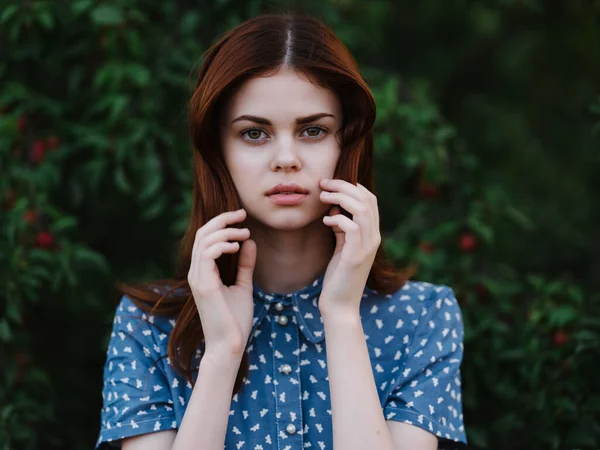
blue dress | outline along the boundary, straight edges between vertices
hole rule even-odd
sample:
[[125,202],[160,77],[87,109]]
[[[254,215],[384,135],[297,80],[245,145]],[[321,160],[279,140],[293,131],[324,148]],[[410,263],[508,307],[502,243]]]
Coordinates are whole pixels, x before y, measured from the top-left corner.
[[[324,279],[322,275],[312,283],[288,295],[268,293],[255,286],[253,295],[255,308],[253,327],[249,340],[249,375],[241,390],[232,398],[224,450],[331,450],[333,446],[331,406],[327,366],[325,333],[317,303]],[[463,327],[461,310],[450,287],[410,281],[394,294],[384,296],[366,286],[359,310],[381,406],[385,419],[409,423],[439,436],[440,448],[461,448],[466,441],[462,410],[460,366],[463,354]],[[119,447],[119,439],[180,427],[193,386],[174,371],[167,356],[168,339],[177,318],[146,314],[125,295],[116,310],[104,371],[103,404],[97,450]],[[202,354],[198,350],[195,360],[198,365]]]

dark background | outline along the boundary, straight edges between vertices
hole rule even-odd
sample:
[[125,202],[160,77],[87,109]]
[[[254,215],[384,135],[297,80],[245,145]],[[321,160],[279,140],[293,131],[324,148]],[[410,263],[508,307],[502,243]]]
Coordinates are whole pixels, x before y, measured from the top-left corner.
[[[463,373],[464,418],[471,449],[545,449],[596,448],[600,443],[600,386],[598,372],[600,333],[600,208],[599,195],[600,67],[600,2],[578,0],[416,1],[304,0],[302,9],[326,21],[354,53],[377,101],[376,145],[377,185],[385,248],[399,265],[420,261],[416,279],[452,285],[461,305],[466,327]],[[0,368],[0,447],[6,449],[84,449],[93,446],[99,428],[103,363],[112,317],[119,298],[114,281],[143,281],[172,275],[175,247],[187,221],[191,194],[191,161],[186,108],[201,54],[222,32],[259,13],[291,9],[295,2],[280,0],[149,1],[145,0],[0,1]]]

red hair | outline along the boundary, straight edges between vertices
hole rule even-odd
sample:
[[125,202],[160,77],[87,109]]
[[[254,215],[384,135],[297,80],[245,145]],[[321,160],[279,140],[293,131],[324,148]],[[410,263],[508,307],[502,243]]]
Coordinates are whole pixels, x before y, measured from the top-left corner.
[[[179,252],[179,266],[173,279],[133,285],[117,284],[119,291],[131,298],[140,308],[155,314],[178,316],[168,343],[168,355],[174,368],[192,381],[192,360],[199,343],[203,343],[203,333],[199,316],[187,279],[196,231],[212,218],[227,211],[238,210],[242,205],[223,158],[217,131],[224,106],[234,91],[250,78],[273,74],[283,67],[291,68],[321,86],[334,92],[342,104],[343,122],[338,137],[342,150],[333,176],[355,184],[359,183],[374,193],[373,158],[373,127],[376,115],[376,109],[373,97],[359,70],[356,62],[346,47],[329,28],[317,19],[298,14],[284,13],[261,15],[245,22],[231,30],[206,51],[189,105],[189,121],[194,153],[194,170],[192,206],[189,224],[181,240]],[[366,285],[381,293],[392,293],[399,289],[414,272],[412,268],[399,270],[386,261],[382,247],[379,247]],[[225,254],[216,261],[223,283],[228,286],[235,282],[238,254]],[[245,352],[235,383],[234,393],[239,391],[248,372],[248,360]],[[151,287],[169,286],[169,293],[162,294]]]

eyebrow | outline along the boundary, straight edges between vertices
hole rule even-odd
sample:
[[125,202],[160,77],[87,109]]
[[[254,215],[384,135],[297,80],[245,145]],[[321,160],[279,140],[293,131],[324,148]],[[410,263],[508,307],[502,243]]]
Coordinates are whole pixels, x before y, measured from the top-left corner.
[[[330,117],[335,118],[335,116],[331,114],[327,113],[319,113],[304,117],[297,117],[295,120],[296,124],[302,125],[308,123],[315,121],[324,117]],[[231,121],[231,125],[232,124],[237,121],[246,120],[254,122],[259,124],[266,125],[272,125],[271,121],[265,118],[251,115],[242,115]]]

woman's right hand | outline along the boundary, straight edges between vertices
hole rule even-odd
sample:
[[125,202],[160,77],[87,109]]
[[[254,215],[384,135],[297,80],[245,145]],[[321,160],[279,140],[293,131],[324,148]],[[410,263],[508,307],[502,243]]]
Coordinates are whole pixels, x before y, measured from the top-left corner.
[[[216,358],[242,357],[252,326],[254,311],[252,278],[256,260],[257,251],[255,242],[249,239],[250,233],[249,228],[226,228],[229,225],[241,222],[247,217],[244,209],[226,212],[213,218],[197,230],[192,252],[191,263],[187,279],[200,316],[205,342],[205,356],[212,355]],[[228,287],[223,284],[215,260],[225,253],[234,253],[240,251],[237,276],[235,284]],[[242,241],[241,249],[238,241]]]

